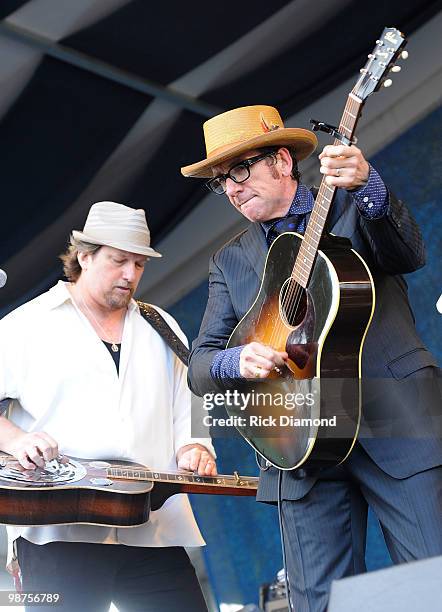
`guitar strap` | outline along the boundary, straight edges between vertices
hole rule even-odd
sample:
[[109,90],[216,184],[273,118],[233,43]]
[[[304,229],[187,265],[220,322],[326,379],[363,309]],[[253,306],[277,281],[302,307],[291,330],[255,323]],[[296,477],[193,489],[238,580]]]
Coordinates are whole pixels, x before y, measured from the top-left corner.
[[139,301],[137,301],[142,316],[154,329],[182,362],[186,366],[188,365],[189,355],[190,351],[175,333],[157,310],[149,304]]

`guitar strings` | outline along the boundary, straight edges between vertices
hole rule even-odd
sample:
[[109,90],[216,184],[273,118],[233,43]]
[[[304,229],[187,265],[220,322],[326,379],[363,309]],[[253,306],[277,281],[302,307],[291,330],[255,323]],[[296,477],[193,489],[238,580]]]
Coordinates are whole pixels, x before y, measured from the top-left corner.
[[[298,271],[301,265],[300,257],[302,256],[301,249],[306,244],[305,240],[317,243],[314,250],[316,256],[319,240],[314,240],[310,235],[315,232],[321,235],[326,221],[331,204],[329,202],[325,217],[319,214],[317,203],[322,199],[322,204],[329,199],[324,197],[325,188],[332,192],[331,202],[332,201],[336,188],[326,184],[324,176],[319,191],[315,201],[315,206],[312,212],[309,224],[307,228],[306,235],[301,243],[292,273],[286,289],[281,298],[281,305],[285,316],[289,325],[295,326],[296,318],[304,291],[304,287],[296,280],[296,276],[302,276]],[[349,97],[348,98],[339,127],[341,133],[345,130],[351,139],[355,127],[358,116],[358,111],[361,103]],[[281,318],[278,318],[277,324],[274,326],[270,335],[270,344],[275,347],[279,348],[286,335],[286,327]],[[334,146],[341,144],[338,139],[334,139],[333,144]],[[314,264],[314,260],[310,264],[309,277]],[[346,127],[347,120],[352,127]],[[319,233],[315,228],[315,226],[321,230]],[[306,263],[309,258],[305,257]]]
[[[339,127],[340,133],[344,130],[348,132],[351,138],[358,116],[357,112],[360,104],[352,98],[348,97],[347,101]],[[312,211],[313,223],[309,223],[306,233],[309,240],[310,229],[314,230],[315,223],[321,231],[316,233],[321,234],[328,214],[328,209],[324,219],[319,213],[316,205]],[[290,314],[291,317],[295,316],[296,311],[299,305],[299,294],[297,286],[294,291],[287,291],[287,298],[284,305],[292,306]],[[325,177],[324,177],[315,202],[315,206],[321,198],[324,197],[323,191],[327,189],[332,192],[331,201],[336,188],[332,188],[325,183]],[[296,267],[300,260],[298,251],[298,255],[295,263],[294,272],[296,272]],[[332,145],[339,145],[340,141],[336,138]],[[346,122],[347,118],[351,118],[348,121],[352,127],[347,127]],[[305,239],[301,244],[300,252],[305,243]],[[322,223],[317,220],[318,215]],[[295,300],[290,304],[294,296]]]
[[[129,472],[143,472],[151,474],[155,474],[156,473],[160,475],[171,474],[175,476],[190,476],[194,474],[192,473],[187,474],[179,471],[171,471],[163,473],[159,471],[151,470],[142,466],[139,468],[122,464],[112,463],[110,468],[106,468],[106,473],[113,469]],[[220,484],[215,481],[217,480],[222,480],[227,481],[219,486],[223,484],[230,487],[237,483],[236,477],[231,475],[218,474],[215,476],[198,476],[201,478],[209,478],[213,480],[213,484]],[[240,476],[241,481],[248,483],[247,485],[243,484],[239,486],[246,488],[258,481],[258,477],[248,476]],[[15,458],[10,455],[0,455],[0,460],[8,461]],[[207,485],[211,483],[203,483]]]
[[[196,474],[192,473],[189,473],[177,471],[172,470],[167,472],[163,472],[146,468],[142,466],[140,468],[129,466],[122,464],[117,464],[113,463],[109,468],[106,468],[107,473],[108,472],[115,469],[132,473],[137,472],[144,472],[150,474],[158,474],[161,476],[167,475],[182,476],[192,476]],[[201,478],[209,478],[214,481],[214,485],[217,479],[223,479],[227,481],[236,482],[236,477],[231,475],[218,474],[215,476],[211,476],[203,475],[205,476],[195,475]],[[240,477],[241,480],[249,481],[253,481],[254,478],[258,477]]]

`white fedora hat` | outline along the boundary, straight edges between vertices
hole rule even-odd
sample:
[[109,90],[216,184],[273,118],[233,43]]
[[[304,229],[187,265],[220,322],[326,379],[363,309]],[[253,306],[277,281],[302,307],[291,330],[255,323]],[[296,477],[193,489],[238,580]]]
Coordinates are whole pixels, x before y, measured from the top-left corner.
[[92,204],[83,231],[73,230],[72,234],[75,239],[94,244],[112,247],[132,253],[140,254],[152,257],[161,257],[162,255],[150,247],[150,233],[147,223],[144,209],[134,209],[124,205],[108,201]]

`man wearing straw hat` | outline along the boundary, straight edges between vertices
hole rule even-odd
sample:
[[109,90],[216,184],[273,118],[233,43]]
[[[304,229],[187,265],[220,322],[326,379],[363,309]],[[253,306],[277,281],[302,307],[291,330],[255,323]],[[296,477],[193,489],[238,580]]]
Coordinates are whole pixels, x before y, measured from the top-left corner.
[[[0,398],[16,398],[9,419],[0,417],[0,449],[14,456],[25,469],[33,470],[58,457],[60,452],[69,456],[99,459],[125,459],[160,470],[187,469],[206,475],[216,474],[213,448],[209,439],[192,439],[190,432],[190,394],[186,382],[186,368],[155,329],[143,318],[133,297],[148,259],[162,256],[150,246],[150,235],[144,212],[110,201],[92,205],[83,231],[73,231],[68,249],[61,257],[68,282],[60,282],[50,290],[12,312],[0,321]],[[112,600],[124,610],[207,610],[193,568],[183,548],[204,545],[186,495],[170,497],[159,510],[152,512],[146,525],[126,529],[88,525],[62,525],[8,528],[10,559],[15,546],[25,591],[61,593],[63,610],[107,610]],[[177,336],[185,342],[185,337],[171,316],[160,312]]]
[[[262,461],[258,500],[273,503],[279,499],[290,591],[296,612],[321,612],[326,609],[331,580],[365,571],[365,540],[368,503],[378,515],[392,559],[396,563],[442,554],[441,506],[442,492],[442,456],[439,375],[436,362],[418,337],[402,274],[416,270],[426,263],[421,233],[407,207],[388,191],[382,180],[357,147],[329,145],[319,155],[321,171],[328,185],[338,187],[327,224],[333,234],[350,238],[354,249],[368,262],[375,281],[377,306],[364,346],[362,369],[364,377],[382,379],[382,395],[378,413],[384,424],[389,410],[399,415],[402,437],[359,439],[344,465],[316,472],[305,469],[280,472]],[[225,194],[230,202],[252,224],[232,239],[211,258],[209,272],[209,297],[201,328],[190,357],[189,384],[196,395],[230,390],[245,379],[264,379],[285,365],[288,354],[257,342],[224,349],[233,329],[252,306],[259,289],[268,248],[278,234],[285,231],[305,232],[314,201],[312,193],[301,183],[297,163],[312,154],[318,142],[312,131],[285,127],[277,110],[269,106],[249,106],[228,111],[204,123],[207,158],[181,169],[185,177],[205,178],[207,187],[216,194]],[[427,440],[410,438],[415,416],[427,410],[434,418],[434,436]],[[393,380],[406,379],[412,392],[399,394]],[[427,400],[418,402],[416,398],[425,391]]]

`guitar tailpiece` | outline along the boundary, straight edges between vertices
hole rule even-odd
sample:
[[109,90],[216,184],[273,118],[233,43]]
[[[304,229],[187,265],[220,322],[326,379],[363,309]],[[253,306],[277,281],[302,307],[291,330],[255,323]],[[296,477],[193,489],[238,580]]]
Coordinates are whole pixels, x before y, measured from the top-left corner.
[[310,119],[310,123],[312,124],[312,131],[322,131],[331,135],[345,145],[350,146],[357,143],[357,138],[350,139],[339,131],[337,127],[326,123],[318,121],[314,119]]

